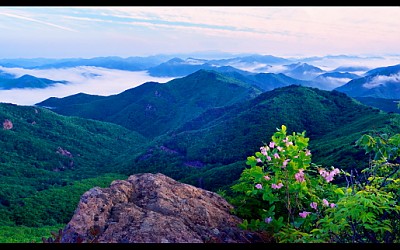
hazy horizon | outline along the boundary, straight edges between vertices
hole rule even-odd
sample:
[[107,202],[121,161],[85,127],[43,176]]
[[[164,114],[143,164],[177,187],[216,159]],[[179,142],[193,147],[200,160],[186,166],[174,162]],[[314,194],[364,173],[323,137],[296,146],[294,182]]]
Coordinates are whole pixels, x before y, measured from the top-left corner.
[[[0,59],[25,59],[42,58],[57,59],[80,58],[85,59],[114,56],[125,58],[132,57],[145,57],[159,55],[193,55],[200,59],[210,59],[206,57],[228,58],[232,55],[250,54],[267,55],[286,58],[322,57],[329,55],[357,56],[353,59],[323,58],[309,63],[326,70],[341,66],[365,66],[370,68],[389,66],[400,63],[400,6],[394,6],[339,6],[295,6],[278,7],[272,6],[194,6],[165,6],[161,7],[147,6],[89,6],[85,7],[63,6],[20,6],[0,8],[0,30],[3,35],[0,41]],[[63,97],[81,92],[89,94],[102,95],[116,94],[149,81],[165,82],[173,78],[153,78],[146,71],[136,72],[82,66],[65,69],[55,69],[41,70],[1,67],[0,70],[17,75],[27,74],[52,80],[64,80],[70,82],[66,85],[60,84],[43,89],[22,89],[0,90],[0,102],[9,102],[21,105],[31,105],[51,97]],[[244,70],[254,70],[268,65],[244,65]],[[98,74],[98,77],[85,77],[91,73]],[[279,66],[269,68],[270,72],[279,69]],[[364,56],[376,56],[376,58],[364,58]]]
[[373,7],[365,6],[336,7],[310,6],[293,7],[289,6],[280,7],[270,6],[226,6],[208,7],[172,6],[154,7],[122,6],[64,7],[19,6],[0,8],[0,30],[4,35],[0,41],[1,51],[0,58],[89,58],[105,56],[118,56],[122,57],[201,52],[206,51],[220,51],[237,54],[245,53],[293,57],[299,56],[352,55],[384,55],[393,54],[400,55],[400,21],[399,23],[400,7],[380,6]]
[[[131,71],[89,66],[81,66],[65,68],[35,69],[30,69],[14,67],[8,67],[0,66],[0,72],[11,74],[16,78],[20,77],[27,74],[40,78],[44,78],[56,81],[66,81],[66,84],[58,84],[44,88],[16,88],[8,90],[0,90],[0,102],[17,104],[18,105],[33,105],[46,99],[52,97],[58,97],[60,98],[79,93],[84,93],[94,95],[99,95],[106,96],[120,93],[128,89],[136,87],[146,82],[152,81],[162,83],[167,82],[177,77],[156,77],[150,76],[146,70],[140,71]],[[377,58],[364,59],[339,58],[324,58],[309,63],[328,72],[340,66],[353,67],[361,66],[370,69],[395,65],[400,64],[400,56],[395,57]],[[265,66],[264,64],[252,64],[248,65],[244,64],[242,65],[232,65],[236,68],[256,73],[252,70]],[[271,73],[278,73],[285,69],[285,65],[274,65],[265,70]],[[331,84],[344,84],[345,79],[332,79]],[[361,75],[367,71],[366,70],[354,73]],[[378,83],[373,82],[371,86]]]

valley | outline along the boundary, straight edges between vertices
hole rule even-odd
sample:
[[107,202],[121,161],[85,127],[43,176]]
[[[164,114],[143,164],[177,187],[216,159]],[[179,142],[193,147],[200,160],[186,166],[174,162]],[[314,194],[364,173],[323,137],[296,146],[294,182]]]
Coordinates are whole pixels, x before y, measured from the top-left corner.
[[[107,186],[112,180],[125,178],[135,173],[162,173],[181,182],[215,192],[223,190],[227,193],[246,167],[246,158],[270,140],[270,136],[282,125],[286,125],[291,132],[305,132],[311,140],[310,146],[313,162],[327,167],[331,166],[360,171],[366,167],[368,157],[362,149],[355,147],[354,142],[364,133],[397,133],[400,129],[400,118],[397,106],[399,65],[373,68],[345,68],[334,70],[321,69],[310,64],[272,56],[247,56],[228,59],[209,60],[168,58],[164,56],[147,58],[105,58],[93,60],[31,61],[13,61],[13,65],[28,70],[87,66],[132,71],[148,70],[149,77],[167,77],[164,82],[146,81],[118,93],[100,95],[81,92],[61,97],[50,97],[31,105],[0,103],[0,121],[13,124],[0,130],[0,145],[2,152],[0,159],[0,222],[8,231],[23,227],[38,228],[56,228],[66,224],[71,217],[82,193],[94,186]],[[10,61],[0,60],[2,67],[3,90],[12,91],[26,88],[47,90],[54,84],[71,85],[68,81],[59,82],[49,79],[30,76],[33,80],[28,83],[9,73]],[[92,79],[100,76],[87,74],[87,78]]]

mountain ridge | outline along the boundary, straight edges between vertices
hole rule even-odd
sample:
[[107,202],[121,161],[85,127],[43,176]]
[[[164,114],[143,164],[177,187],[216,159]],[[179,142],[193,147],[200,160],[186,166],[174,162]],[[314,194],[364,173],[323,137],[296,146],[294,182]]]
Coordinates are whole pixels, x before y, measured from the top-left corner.
[[0,78],[0,89],[3,90],[8,90],[18,88],[16,89],[38,88],[46,88],[52,86],[56,84],[65,84],[68,82],[66,81],[54,81],[49,79],[43,78],[34,77],[34,76],[27,74],[25,74],[21,76],[16,78],[6,77]]
[[[139,86],[125,91],[119,94],[106,97],[91,97],[93,102],[84,102],[84,104],[77,104],[61,106],[54,105],[57,103],[65,103],[63,98],[50,100],[51,105],[46,100],[35,105],[42,106],[48,106],[52,107],[55,112],[66,115],[76,115],[87,118],[93,119],[97,119],[110,122],[114,122],[149,137],[153,137],[166,132],[177,125],[177,123],[193,118],[208,108],[216,106],[222,106],[227,105],[253,97],[261,92],[257,88],[233,78],[229,78],[221,74],[214,71],[201,70],[182,78],[174,79],[166,83],[147,82]],[[102,112],[95,112],[100,108]],[[110,101],[114,105],[108,105]]]
[[367,72],[364,77],[354,79],[343,85],[339,87],[335,88],[335,90],[345,93],[353,97],[372,97],[377,98],[396,99],[400,99],[400,64],[391,66],[376,68]]

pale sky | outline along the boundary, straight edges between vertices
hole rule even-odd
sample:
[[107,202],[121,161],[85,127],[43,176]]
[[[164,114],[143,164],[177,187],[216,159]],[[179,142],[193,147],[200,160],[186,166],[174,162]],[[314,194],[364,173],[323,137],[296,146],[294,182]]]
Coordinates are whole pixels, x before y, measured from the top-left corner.
[[364,7],[360,6],[340,7],[333,6],[323,7],[302,6],[296,7],[286,6],[282,7],[262,6],[257,7],[237,6],[194,7],[166,6],[161,7],[137,6],[116,7],[112,6],[84,7],[44,7],[40,6],[26,7],[10,7],[0,6],[0,58],[70,58],[74,57],[87,58],[102,56],[146,56],[160,54],[189,53],[201,51],[218,51],[236,53],[253,53],[278,56],[317,56],[345,54],[350,55],[371,55],[400,54],[400,6],[382,6]]

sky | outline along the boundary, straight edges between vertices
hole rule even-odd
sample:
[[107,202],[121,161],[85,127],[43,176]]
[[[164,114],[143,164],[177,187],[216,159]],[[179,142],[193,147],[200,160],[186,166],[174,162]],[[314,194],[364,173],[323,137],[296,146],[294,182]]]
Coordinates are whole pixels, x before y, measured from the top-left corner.
[[38,57],[53,58],[89,58],[101,56],[146,56],[160,54],[189,53],[203,51],[220,51],[232,53],[254,53],[278,56],[317,56],[347,54],[356,55],[375,55],[400,54],[400,6],[395,6],[348,6],[333,6],[325,7],[301,6],[295,7],[285,6],[281,7],[273,6],[199,6],[195,7],[171,6],[156,7],[148,6],[109,6],[67,7],[55,6],[51,7],[39,6],[28,7],[20,6],[0,6],[0,58],[34,58]]
[[[51,7],[39,6],[0,6],[0,59],[23,58],[87,58],[113,56],[121,57],[184,54],[200,52],[222,52],[234,54],[259,54],[290,58],[335,55],[354,55],[357,60],[333,60],[325,57],[319,61],[313,61],[312,64],[326,70],[345,65],[359,65],[371,68],[398,64],[400,59],[400,6],[351,7],[341,6],[318,7],[308,6],[291,7],[261,6],[198,6],[194,7],[172,6],[155,7],[149,6],[55,6]],[[51,97],[63,97],[79,93],[99,95],[113,95],[150,81],[165,83],[173,78],[153,78],[146,72],[133,72],[93,67],[77,67],[65,69],[50,69],[44,70],[0,67],[2,71],[13,74],[17,77],[27,74],[42,78],[67,81],[69,84],[59,84],[43,89],[22,89],[0,90],[0,102],[6,102],[22,105],[32,105]],[[377,79],[371,86],[380,84],[386,79]]]

